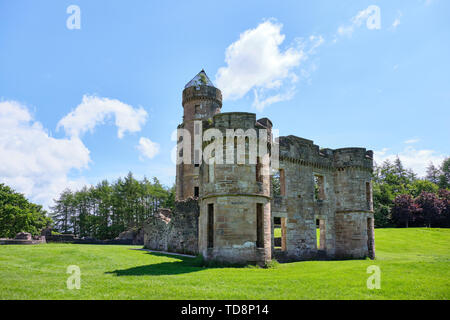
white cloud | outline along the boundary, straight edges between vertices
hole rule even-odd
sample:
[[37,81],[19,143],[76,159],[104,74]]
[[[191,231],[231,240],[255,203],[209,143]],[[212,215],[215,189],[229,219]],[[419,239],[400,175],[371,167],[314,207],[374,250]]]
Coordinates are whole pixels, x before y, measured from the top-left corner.
[[351,26],[339,26],[337,33],[342,36],[351,36],[353,33],[354,29],[353,25],[349,25]]
[[424,149],[418,150],[411,146],[407,146],[406,148],[399,153],[395,153],[389,152],[389,148],[385,148],[379,151],[374,151],[374,159],[377,164],[380,165],[386,160],[390,160],[392,162],[396,159],[397,155],[399,157],[405,167],[411,169],[421,177],[426,176],[426,169],[431,162],[437,166],[440,165],[446,156],[442,154],[438,154],[436,151]]
[[77,180],[68,179],[69,173],[74,169],[80,170],[87,167],[90,161],[89,151],[77,136],[66,139],[56,139],[50,136],[40,123],[34,120],[28,109],[16,101],[2,101],[0,105],[0,182],[6,184],[23,193],[33,201],[42,204],[47,207],[51,204],[53,199],[66,187],[78,187],[84,183],[83,179]]
[[[254,100],[253,105],[257,110],[262,111],[265,107],[277,102],[279,102],[289,100],[294,96],[295,92],[294,88],[291,87],[291,89],[283,93],[279,93],[274,95],[272,95],[260,101],[260,100],[259,96],[264,94],[264,90],[262,89],[254,89]],[[257,92],[259,91],[260,93]]]
[[282,25],[274,20],[269,20],[259,24],[256,28],[247,30],[240,34],[240,38],[226,49],[225,57],[226,67],[220,67],[216,75],[216,84],[222,91],[224,99],[235,100],[242,98],[249,92],[253,90],[255,95],[253,105],[259,110],[275,102],[290,99],[295,88],[295,84],[299,78],[295,72],[295,68],[299,67],[302,61],[306,60],[324,40],[321,36],[311,36],[305,41],[297,40],[295,44],[290,46],[283,51],[280,47],[285,39],[285,35],[281,34]]
[[[368,29],[381,29],[381,22],[380,7],[372,5],[365,9],[360,11],[350,20],[350,24],[338,26],[337,35],[350,37],[356,29],[362,26],[363,22],[366,22]],[[336,42],[336,37],[334,42]]]
[[139,141],[139,146],[138,144],[137,148],[145,158],[151,159],[156,156],[159,152],[161,146],[157,143],[153,142],[149,139],[144,137],[141,137]]
[[400,26],[400,19],[398,18],[396,18],[393,23],[392,26],[394,28],[398,27],[399,24]]
[[406,144],[412,144],[416,143],[420,141],[420,139],[410,139],[403,142]]
[[401,23],[401,20],[400,20],[403,15],[401,11],[398,11],[397,15],[392,25],[392,29],[396,29]]
[[82,102],[75,109],[58,122],[57,129],[63,127],[66,133],[73,137],[78,137],[88,131],[92,132],[96,125],[103,123],[113,115],[115,118],[115,124],[118,129],[118,137],[122,138],[125,132],[139,132],[146,121],[149,114],[141,107],[135,108],[120,101],[119,100],[86,95],[82,97]]

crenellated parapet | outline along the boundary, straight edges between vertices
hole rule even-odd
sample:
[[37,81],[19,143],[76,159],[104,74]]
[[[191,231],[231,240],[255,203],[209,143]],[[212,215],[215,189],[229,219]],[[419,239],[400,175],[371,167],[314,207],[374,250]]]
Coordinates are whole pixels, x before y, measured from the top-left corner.
[[334,164],[336,168],[359,168],[363,170],[373,171],[373,151],[368,151],[364,148],[340,148],[342,149],[337,149],[333,151],[334,160]]
[[182,104],[184,105],[189,102],[193,100],[211,100],[218,104],[218,105],[222,105],[222,94],[220,90],[214,87],[205,85],[194,86],[188,87],[183,90],[182,99]]
[[279,138],[280,152],[280,160],[296,163],[303,165],[333,170],[348,168],[359,168],[364,170],[373,171],[373,151],[368,151],[364,148],[347,148],[335,149],[335,150],[327,148],[321,149],[310,140],[294,136],[284,136]]

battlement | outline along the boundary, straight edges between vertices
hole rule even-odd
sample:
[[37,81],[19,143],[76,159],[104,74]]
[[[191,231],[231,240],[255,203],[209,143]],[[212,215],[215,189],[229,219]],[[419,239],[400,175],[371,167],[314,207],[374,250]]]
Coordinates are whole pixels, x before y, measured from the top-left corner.
[[325,167],[333,167],[332,149],[326,149],[325,148],[326,152],[321,152],[319,146],[315,145],[312,140],[310,140],[291,135],[286,137],[280,137],[279,140],[280,160],[283,160],[306,163],[310,165]]
[[182,101],[183,106],[188,102],[195,100],[212,100],[222,106],[222,94],[220,90],[214,87],[205,85],[201,85],[195,86],[188,87],[183,90]]
[[214,123],[214,127],[220,129],[241,129],[246,130],[251,128],[255,128],[256,120],[256,114],[252,113],[238,112],[230,112],[228,113],[222,113],[216,114],[213,118]]
[[373,151],[368,151],[364,148],[340,148],[342,149],[337,149],[333,151],[335,166],[339,168],[352,167],[359,167],[368,169],[372,170],[373,166]]
[[257,125],[260,126],[261,126],[267,129],[272,129],[273,125],[272,121],[270,119],[266,118],[262,118],[258,120],[257,121]]
[[321,149],[310,140],[291,135],[286,137],[280,137],[279,141],[280,147],[280,158],[284,159],[288,159],[301,161],[305,161],[309,163],[315,163],[322,166],[327,166],[339,168],[354,167],[360,167],[364,169],[372,170],[373,164],[373,151],[368,151],[364,148],[345,148],[335,149],[325,148]]

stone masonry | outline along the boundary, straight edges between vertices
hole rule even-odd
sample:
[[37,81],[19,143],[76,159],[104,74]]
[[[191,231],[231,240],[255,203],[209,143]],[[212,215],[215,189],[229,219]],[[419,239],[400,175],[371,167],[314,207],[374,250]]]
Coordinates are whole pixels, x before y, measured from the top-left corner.
[[[177,165],[176,190],[176,207],[174,211],[162,210],[144,225],[144,243],[147,248],[184,253],[202,254],[205,259],[233,263],[249,263],[266,264],[273,258],[292,261],[315,259],[361,259],[366,257],[375,258],[374,225],[371,178],[373,163],[373,152],[363,148],[321,149],[310,140],[293,136],[279,137],[279,167],[275,171],[268,159],[271,154],[272,122],[266,118],[256,120],[256,114],[239,112],[221,113],[222,95],[203,70],[186,85],[183,92],[184,122],[177,127],[188,132],[188,136],[178,136],[178,157],[184,157],[186,150],[191,150],[190,162],[185,161]],[[202,135],[208,128],[223,135],[223,149],[214,148],[214,139],[204,142]],[[268,147],[269,157],[250,160],[249,149],[255,142],[258,150]],[[281,226],[281,248],[274,245],[274,229],[275,219]],[[229,143],[225,138],[229,129],[245,134],[234,136],[234,142]],[[275,175],[279,180],[280,194],[273,194],[272,179]],[[245,141],[245,155],[237,156],[238,141]],[[234,157],[234,163],[217,161],[220,157],[227,159]],[[268,131],[268,140],[260,134],[260,128]],[[206,162],[201,153],[208,154],[212,150]],[[252,129],[257,136],[246,135]],[[200,154],[194,150],[199,146],[203,150]]]
[[153,216],[147,219],[144,225],[144,247],[148,249],[163,251],[174,252],[186,254],[198,254],[198,223],[199,209],[197,200],[190,198],[184,201],[178,201],[173,211],[168,209],[161,209]]

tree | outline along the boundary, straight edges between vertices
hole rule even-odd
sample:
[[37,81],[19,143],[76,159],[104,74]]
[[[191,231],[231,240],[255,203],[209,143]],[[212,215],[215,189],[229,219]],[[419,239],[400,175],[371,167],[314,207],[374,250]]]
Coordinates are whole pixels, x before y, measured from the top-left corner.
[[[375,223],[376,227],[403,226],[407,225],[410,226],[435,226],[450,227],[450,217],[448,201],[448,197],[450,182],[450,158],[446,158],[438,170],[431,162],[427,169],[427,176],[423,179],[418,179],[414,172],[405,168],[398,156],[393,163],[388,160],[383,162],[381,166],[375,165],[373,179],[373,194]],[[411,204],[411,199],[414,199],[415,207]]]
[[442,210],[441,217],[440,226],[445,227],[450,227],[450,190],[446,189],[440,189],[438,193],[440,199],[441,199],[443,207]]
[[85,187],[77,191],[65,190],[55,201],[55,205],[52,209],[52,215],[55,220],[55,228],[62,232],[71,232],[80,237],[91,237],[101,239],[110,239],[118,236],[121,232],[131,228],[141,227],[145,220],[156,212],[160,207],[173,208],[175,201],[175,188],[166,189],[155,177],[151,181],[146,178],[140,181],[134,178],[131,172],[124,178],[119,178],[111,185],[106,179],[92,187]]
[[442,218],[441,215],[445,207],[444,203],[436,194],[427,192],[423,192],[415,199],[415,203],[422,209],[420,217],[420,222],[424,224],[429,227],[438,224]]
[[441,175],[439,177],[439,182],[438,184],[441,189],[446,189],[450,188],[450,156],[443,161],[443,162],[440,168]]
[[438,184],[440,180],[440,178],[441,172],[439,168],[435,167],[433,163],[429,163],[431,164],[427,167],[426,175],[425,179],[430,182],[436,184]]
[[13,238],[18,232],[27,232],[33,235],[38,235],[42,229],[48,226],[52,223],[51,219],[46,216],[46,212],[42,208],[42,206],[30,202],[23,196],[25,195],[16,192],[8,186],[0,183],[0,238],[2,237]]
[[272,196],[275,197],[280,196],[281,194],[281,189],[280,176],[280,172],[279,170],[271,176],[272,190]]
[[167,208],[173,209],[175,205],[176,187],[175,183],[168,191],[168,196],[166,200],[164,202],[162,207]]
[[61,194],[59,198],[54,200],[55,204],[54,206],[50,208],[52,211],[51,215],[53,219],[54,223],[54,227],[64,233],[70,233],[70,221],[73,215],[73,211],[71,207],[73,195],[70,189],[65,189]]
[[408,186],[409,192],[408,192],[412,197],[416,197],[420,195],[423,192],[433,193],[436,194],[439,190],[439,186],[427,180],[414,180],[412,184]]
[[394,201],[396,197],[402,194],[409,194],[411,187],[417,179],[415,174],[410,170],[405,169],[400,159],[397,157],[393,164],[388,160],[384,161],[381,166],[375,166],[373,180],[373,193],[374,209],[375,223],[376,227],[389,227],[393,225],[404,225],[404,221],[399,224],[398,220],[394,220],[391,210],[394,205]]
[[394,201],[394,205],[391,210],[392,218],[397,224],[404,224],[407,229],[409,224],[413,220],[415,216],[420,210],[419,206],[415,203],[413,198],[409,195],[403,194],[397,196]]
[[389,206],[383,205],[381,204],[374,208],[374,219],[375,227],[378,228],[383,228],[392,227],[393,225],[391,219],[390,209]]

